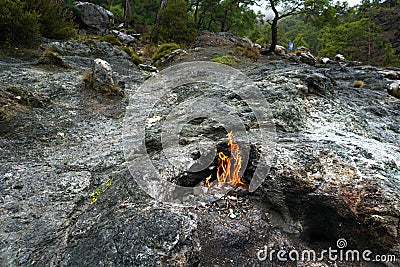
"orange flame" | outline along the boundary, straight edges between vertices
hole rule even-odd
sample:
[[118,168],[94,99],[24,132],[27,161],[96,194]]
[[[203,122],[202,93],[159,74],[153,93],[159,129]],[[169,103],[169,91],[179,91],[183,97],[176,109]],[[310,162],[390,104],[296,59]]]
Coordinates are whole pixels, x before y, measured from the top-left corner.
[[[221,152],[218,153],[218,161],[217,174],[218,184],[242,185],[246,184],[240,179],[239,172],[241,168],[241,164],[242,158],[239,154],[239,145],[234,143],[232,139],[233,135],[232,131],[227,134],[228,140],[228,150],[231,154],[231,157],[228,156]],[[205,182],[208,187],[212,187],[212,181],[210,184],[211,174]],[[231,162],[231,158],[234,160],[233,165]]]

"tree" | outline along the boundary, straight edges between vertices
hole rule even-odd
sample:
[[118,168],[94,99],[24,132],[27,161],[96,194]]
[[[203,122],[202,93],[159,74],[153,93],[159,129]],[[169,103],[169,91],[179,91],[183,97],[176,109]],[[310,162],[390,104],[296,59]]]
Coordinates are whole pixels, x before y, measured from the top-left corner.
[[[304,5],[304,1],[298,0],[294,0],[290,1],[286,0],[267,0],[267,7],[271,8],[274,14],[272,21],[267,21],[271,26],[271,44],[269,48],[268,52],[274,52],[277,44],[278,44],[278,22],[282,19],[302,12]],[[282,10],[277,10],[280,6]]]
[[153,27],[151,33],[150,42],[153,44],[158,44],[160,26],[161,20],[165,10],[168,4],[168,0],[161,0],[160,6],[158,10],[156,19]]
[[327,27],[321,37],[321,46],[320,54],[331,57],[335,56],[335,54],[340,53],[344,54],[347,58],[367,63],[378,64],[382,62],[382,59],[385,53],[384,44],[384,39],[378,26],[370,20],[366,18],[363,18],[359,20],[351,22],[347,22],[333,28]]
[[184,0],[163,0],[161,4],[157,19],[152,31],[152,42],[157,44],[160,38],[164,41],[174,41],[181,44],[189,44],[193,41],[197,34],[193,20],[189,12],[189,8],[187,2]]
[[129,0],[125,0],[124,11],[124,27],[127,28],[128,28],[130,19],[131,19],[131,9],[130,2]]
[[193,11],[193,20],[198,30],[221,31],[221,32],[230,31],[234,32],[235,34],[246,35],[243,33],[250,33],[256,27],[257,21],[257,14],[249,7],[257,1],[253,0],[191,0],[189,2],[190,6]]

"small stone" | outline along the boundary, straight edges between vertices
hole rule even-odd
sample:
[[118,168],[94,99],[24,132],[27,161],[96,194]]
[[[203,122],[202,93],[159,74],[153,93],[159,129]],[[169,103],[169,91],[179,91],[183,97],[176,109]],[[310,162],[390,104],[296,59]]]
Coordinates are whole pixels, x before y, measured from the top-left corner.
[[18,263],[22,265],[22,264],[26,263],[29,259],[30,258],[30,254],[28,253],[26,253],[19,257],[18,262]]
[[230,200],[236,201],[239,199],[237,197],[233,196],[228,196],[227,198]]
[[231,213],[230,215],[229,213],[229,217],[232,219],[235,219],[237,216],[235,214]]

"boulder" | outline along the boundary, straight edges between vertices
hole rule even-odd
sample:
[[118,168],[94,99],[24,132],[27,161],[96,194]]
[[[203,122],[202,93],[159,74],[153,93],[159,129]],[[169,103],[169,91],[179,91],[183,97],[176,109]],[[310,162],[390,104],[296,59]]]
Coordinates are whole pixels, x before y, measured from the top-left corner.
[[138,42],[137,41],[137,40],[134,36],[124,33],[120,31],[114,30],[112,30],[112,34],[116,36],[123,44],[128,45],[132,43]]
[[256,45],[249,39],[250,38],[245,37],[241,38],[241,40],[251,47],[253,47]]
[[144,64],[140,64],[138,65],[139,69],[140,69],[144,71],[151,72],[158,72],[157,68],[153,66]]
[[396,82],[391,84],[388,90],[388,92],[390,95],[400,99],[400,82]]
[[321,61],[323,64],[326,64],[330,62],[330,59],[325,57],[326,58],[322,58]]
[[385,72],[385,76],[387,79],[394,80],[398,80],[400,77],[399,73],[394,71],[390,71],[386,73]]
[[328,96],[333,94],[333,84],[331,79],[320,73],[314,73],[306,79],[306,81],[308,89],[308,93],[312,94],[323,95]]
[[111,66],[107,61],[100,59],[95,59],[93,69],[93,89],[103,94],[108,95],[116,95],[123,96],[124,94],[123,88],[126,84],[122,81],[119,81],[120,78],[116,76],[116,74],[113,70]]
[[87,2],[74,2],[74,7],[78,9],[77,15],[79,20],[84,28],[92,32],[96,32],[103,33],[110,27],[114,24],[114,15],[108,10],[100,6]]
[[242,42],[244,41],[239,40],[236,36],[229,32],[221,32],[215,33],[207,31],[204,31],[200,32],[195,41],[193,46],[196,47],[234,47],[238,45],[238,43]]
[[111,66],[107,61],[100,59],[95,59],[94,61],[93,74],[93,85],[95,88],[99,87],[110,86],[114,86],[115,84],[113,78],[113,71]]
[[296,55],[298,52],[302,53],[306,53],[311,51],[306,47],[304,46],[300,46],[296,48]]
[[278,45],[276,45],[275,49],[275,53],[277,53],[279,55],[285,55],[286,53],[286,48],[282,46]]
[[300,57],[300,61],[307,64],[311,65],[315,65],[317,61],[316,59],[311,53],[307,52],[301,52],[299,56]]
[[162,57],[155,62],[154,61],[154,65],[160,67],[165,66],[171,63],[179,58],[180,56],[185,55],[188,53],[184,50],[180,49],[177,49],[173,51]]
[[346,61],[345,57],[341,54],[337,54],[335,57],[336,62],[337,61],[342,61],[340,62]]

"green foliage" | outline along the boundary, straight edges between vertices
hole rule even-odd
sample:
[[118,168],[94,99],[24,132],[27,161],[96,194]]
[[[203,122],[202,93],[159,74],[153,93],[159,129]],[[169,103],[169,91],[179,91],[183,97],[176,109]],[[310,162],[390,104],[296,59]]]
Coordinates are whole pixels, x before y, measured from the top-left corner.
[[396,67],[400,65],[400,55],[396,55],[396,51],[393,47],[391,43],[387,43],[384,45],[384,49],[385,53],[383,56],[383,65],[388,66],[396,66]]
[[122,23],[124,18],[124,10],[122,6],[123,5],[118,4],[117,5],[113,5],[109,6],[108,10],[112,12],[114,16],[115,23]]
[[308,47],[312,53],[317,53],[319,46],[319,40],[320,32],[312,23],[306,24],[304,22],[304,18],[301,16],[291,16],[282,20],[280,24],[280,31],[281,35],[279,36],[280,44],[286,46],[290,40],[294,42],[295,47],[304,46]]
[[61,1],[31,0],[0,0],[0,46],[4,47],[23,46],[32,46],[35,42],[35,38],[42,36],[49,38],[64,39],[69,38],[75,35],[75,32],[71,18],[68,12],[62,10]]
[[240,60],[233,56],[227,55],[223,56],[220,56],[212,59],[213,62],[222,64],[229,65],[231,66],[236,64],[240,62]]
[[113,35],[109,34],[110,35],[106,35],[101,38],[100,41],[107,42],[108,42],[113,45],[122,46],[121,40],[120,42],[119,39]]
[[131,1],[132,12],[131,21],[132,25],[136,24],[137,25],[152,25],[156,19],[158,9],[160,5],[160,1],[159,0],[153,1],[155,0],[136,0],[133,2]]
[[165,9],[160,12],[160,21],[159,25],[154,25],[152,31],[158,33],[158,37],[163,40],[167,42],[175,42],[181,44],[189,44],[193,42],[197,35],[197,31],[192,18],[188,12],[188,6],[186,0],[169,0],[167,5]]
[[244,56],[249,58],[251,59],[255,59],[259,57],[260,55],[259,49],[255,47],[251,47],[249,46],[243,47],[239,46],[235,48],[235,53],[240,56]]
[[133,63],[136,65],[142,64],[144,62],[142,58],[141,58],[136,54],[133,52],[131,48],[124,46],[120,46],[120,49],[127,53],[130,57]]
[[100,188],[96,188],[96,190],[92,193],[89,195],[90,199],[91,200],[87,203],[90,205],[92,205],[96,203],[98,199],[99,196],[103,193],[111,186],[112,182],[112,181],[109,177],[105,182],[104,186]]
[[126,53],[131,57],[133,53],[132,49],[126,46],[120,45],[122,46],[119,46],[120,49]]
[[378,64],[382,55],[382,42],[380,34],[381,30],[372,22],[367,17],[356,21],[344,23],[334,27],[327,27],[320,38],[321,46],[320,54],[324,56],[332,57],[339,53],[344,54],[348,59],[361,61],[367,63]]
[[144,62],[142,58],[137,55],[138,54],[133,53],[131,56],[131,58],[132,62],[136,65],[143,64]]
[[34,44],[35,38],[39,36],[40,32],[39,15],[37,12],[26,10],[26,3],[19,0],[0,0],[0,47],[27,46],[31,46]]
[[296,47],[302,46],[309,47],[308,43],[305,41],[305,37],[304,34],[300,33],[301,34],[298,34],[294,40],[294,43]]
[[76,34],[72,20],[72,16],[71,12],[64,10],[62,6],[62,1],[35,0],[24,0],[27,5],[27,9],[38,13],[39,15],[40,32],[42,36],[49,38],[58,39],[67,39],[72,37]]
[[193,19],[198,30],[205,30],[217,32],[222,31],[230,31],[237,35],[248,35],[257,28],[258,21],[262,15],[260,14],[256,14],[250,7],[254,1],[238,0],[225,0],[221,1],[207,0],[193,0],[189,1],[193,11]]
[[126,34],[136,34],[136,30],[132,28],[126,30]]
[[152,57],[152,60],[155,61],[159,59],[169,53],[175,50],[180,49],[180,47],[178,44],[174,43],[167,43],[169,44],[164,44],[159,47]]

